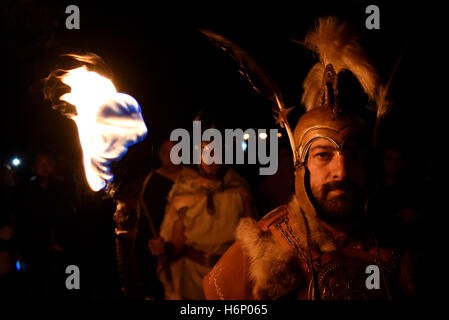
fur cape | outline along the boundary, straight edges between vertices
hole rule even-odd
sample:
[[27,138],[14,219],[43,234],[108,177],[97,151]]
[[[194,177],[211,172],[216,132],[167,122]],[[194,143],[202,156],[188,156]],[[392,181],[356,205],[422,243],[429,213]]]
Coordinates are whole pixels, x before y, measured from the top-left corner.
[[[256,221],[250,218],[245,218],[241,220],[236,232],[236,237],[242,245],[242,249],[249,259],[249,278],[253,284],[253,296],[257,299],[275,299],[286,295],[292,292],[295,288],[307,286],[305,275],[299,270],[302,270],[296,255],[294,251],[278,242],[270,231],[265,232],[260,227]],[[317,246],[321,252],[331,252],[336,250],[336,245],[330,235],[324,228],[322,223],[315,216],[306,216],[310,234],[310,238]],[[287,207],[293,231],[300,240],[304,248],[307,248],[306,231],[306,226],[303,219],[300,215],[299,206],[295,196],[293,196]]]

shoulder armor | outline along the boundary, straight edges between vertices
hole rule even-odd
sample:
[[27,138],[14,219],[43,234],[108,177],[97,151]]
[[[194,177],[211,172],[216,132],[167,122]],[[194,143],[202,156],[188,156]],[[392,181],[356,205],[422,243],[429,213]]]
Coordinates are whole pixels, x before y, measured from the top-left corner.
[[268,231],[272,225],[280,222],[288,218],[288,213],[289,213],[286,205],[282,205],[274,209],[264,216],[259,220],[258,225],[264,232]]

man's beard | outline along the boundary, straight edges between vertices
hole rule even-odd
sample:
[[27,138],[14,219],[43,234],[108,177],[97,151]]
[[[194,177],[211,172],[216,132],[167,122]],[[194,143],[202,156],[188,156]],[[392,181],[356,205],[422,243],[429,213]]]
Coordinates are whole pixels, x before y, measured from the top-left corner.
[[[351,220],[361,213],[360,212],[363,207],[363,200],[362,191],[353,183],[348,180],[327,183],[321,186],[320,190],[312,190],[313,196],[318,206],[318,211],[317,213],[320,218],[326,221],[332,222]],[[343,192],[332,196],[329,194],[335,190],[341,191]]]

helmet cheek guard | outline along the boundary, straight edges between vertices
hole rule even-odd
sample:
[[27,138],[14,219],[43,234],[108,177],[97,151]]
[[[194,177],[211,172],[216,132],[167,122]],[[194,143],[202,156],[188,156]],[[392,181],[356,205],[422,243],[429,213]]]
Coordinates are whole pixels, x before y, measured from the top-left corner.
[[305,165],[301,165],[296,169],[295,174],[295,194],[302,214],[306,214],[316,216],[316,210],[313,204],[312,198],[308,191],[309,174],[308,170]]

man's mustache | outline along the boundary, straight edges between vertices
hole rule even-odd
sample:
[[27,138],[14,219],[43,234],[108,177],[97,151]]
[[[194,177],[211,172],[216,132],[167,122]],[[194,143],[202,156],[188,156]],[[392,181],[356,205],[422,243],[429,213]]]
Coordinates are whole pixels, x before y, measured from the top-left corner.
[[357,190],[355,184],[348,180],[345,180],[341,181],[336,181],[323,184],[322,189],[321,187],[322,195],[325,196],[329,193],[334,190],[339,190],[343,191],[345,195],[350,195],[351,197],[356,194]]

